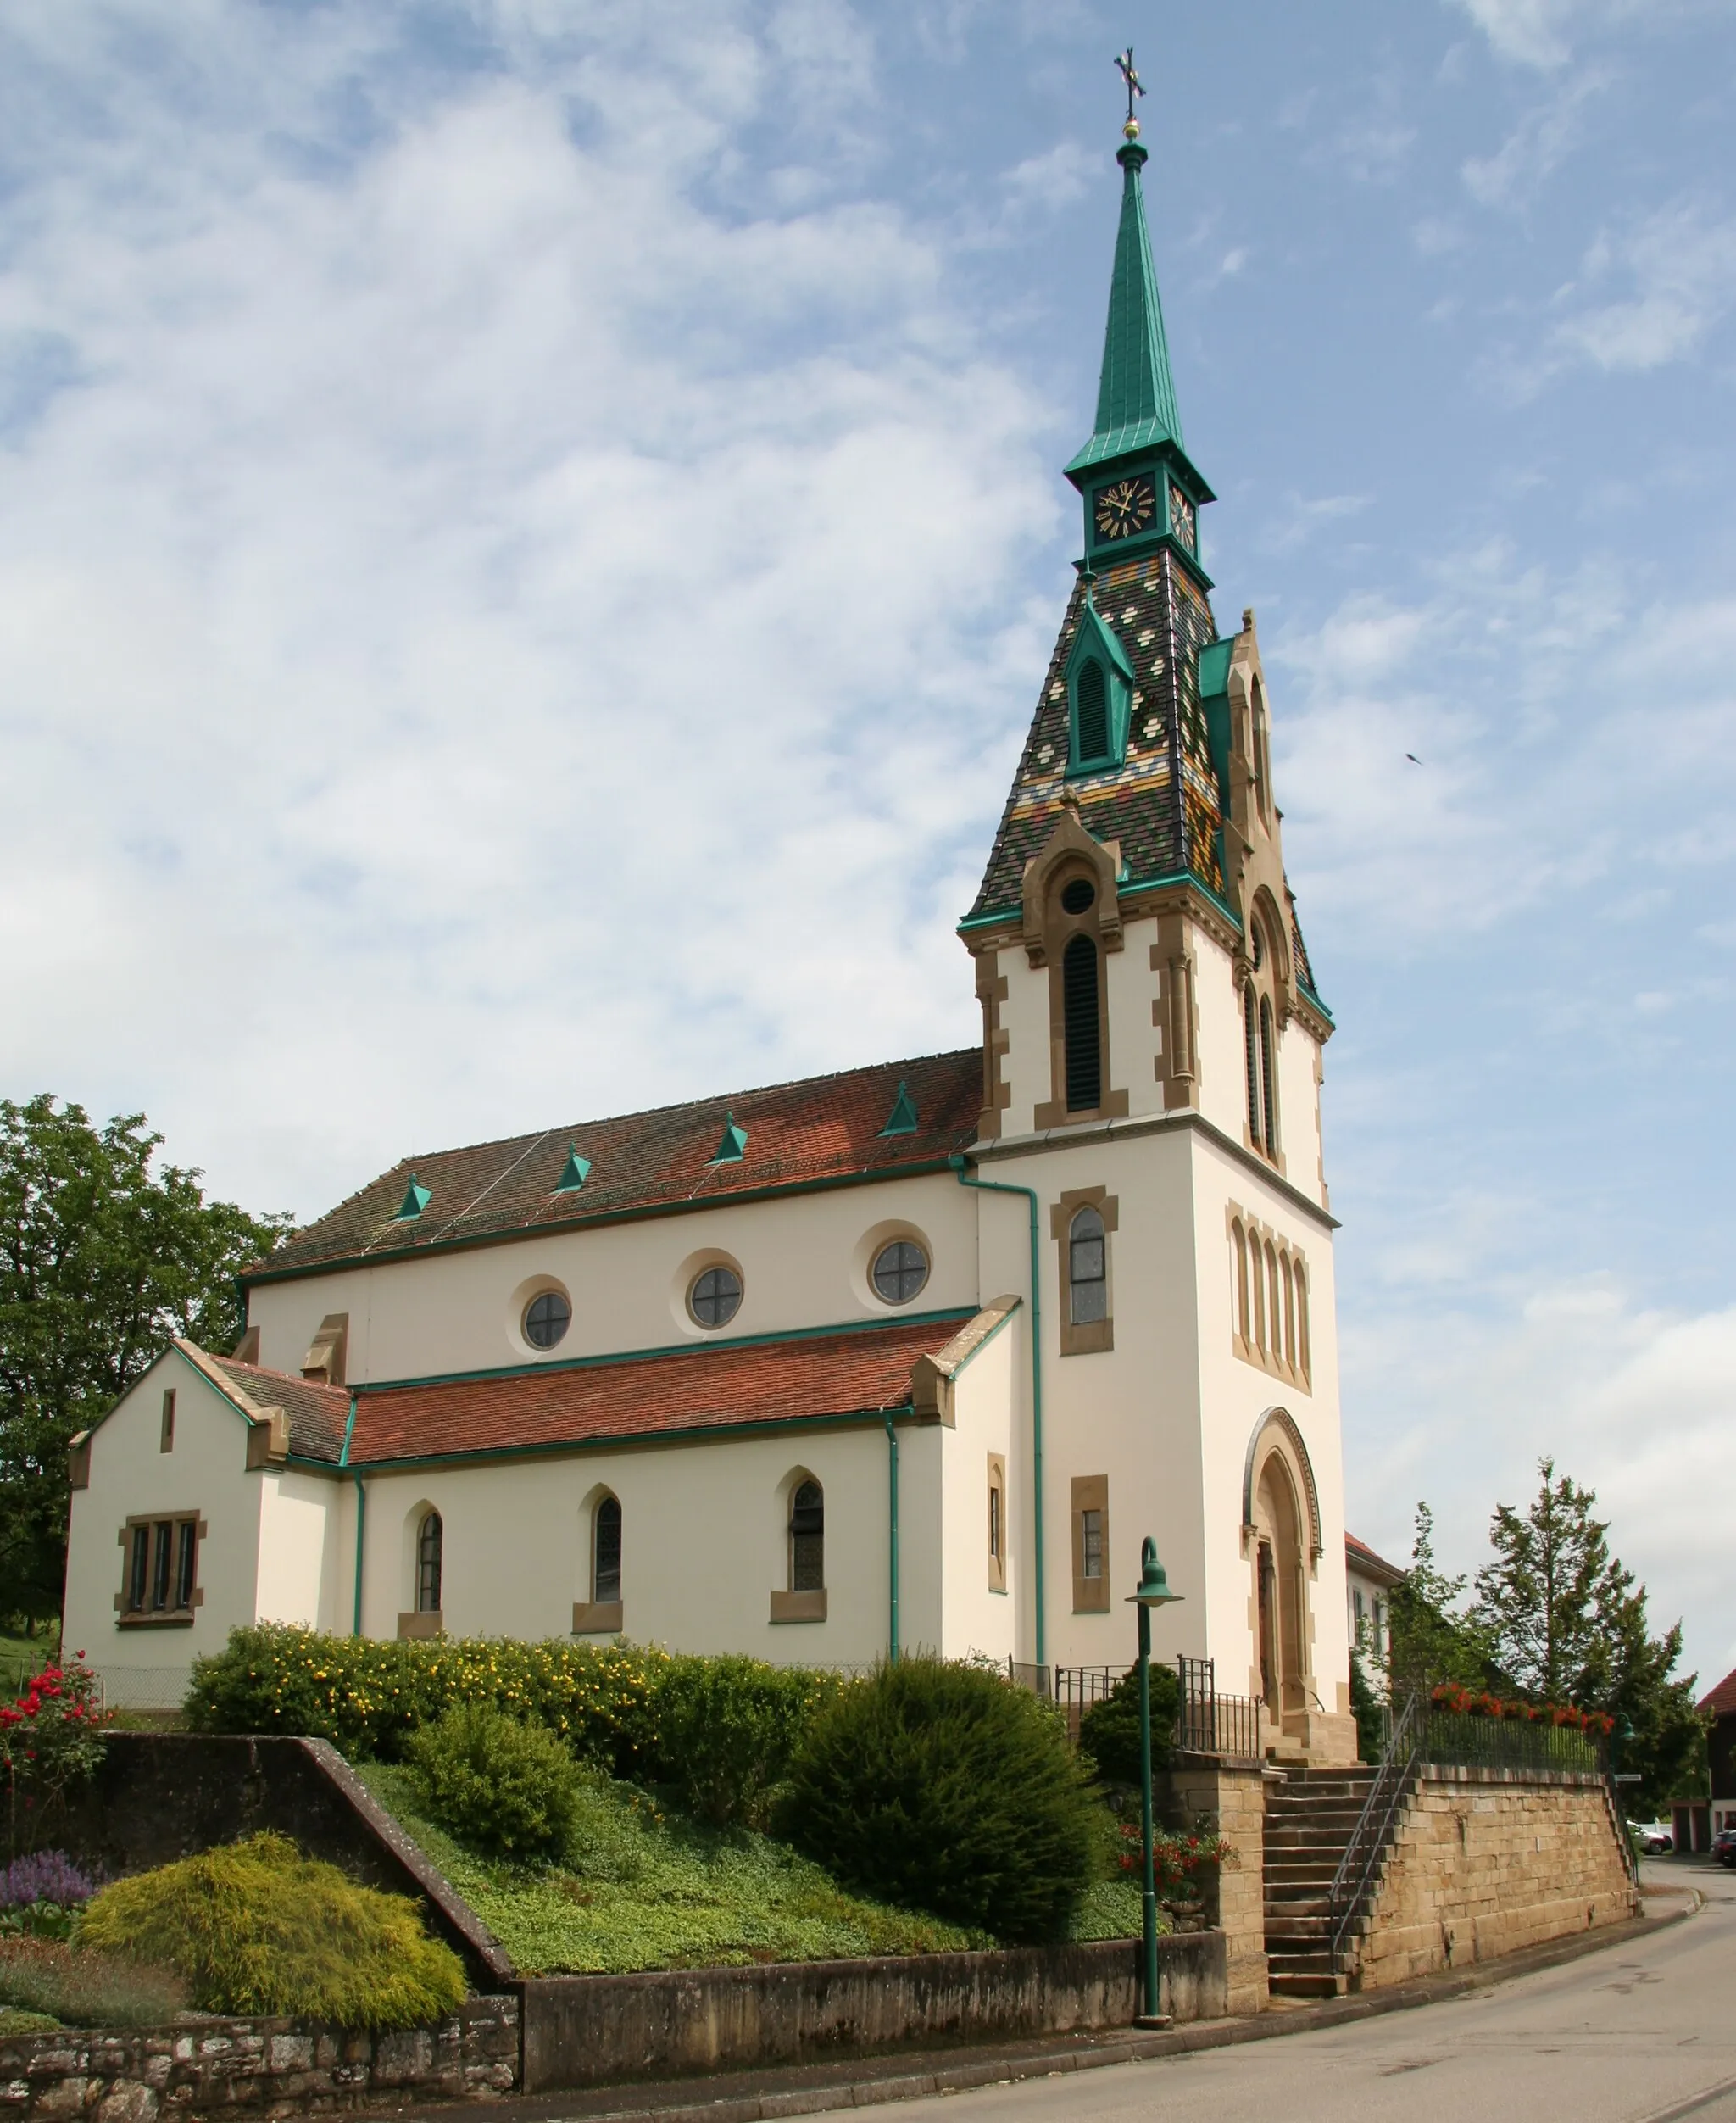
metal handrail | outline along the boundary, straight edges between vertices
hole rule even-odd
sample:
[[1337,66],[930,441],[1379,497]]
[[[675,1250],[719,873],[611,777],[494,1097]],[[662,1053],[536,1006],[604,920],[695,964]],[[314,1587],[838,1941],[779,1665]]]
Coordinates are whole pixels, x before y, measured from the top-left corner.
[[1390,1736],[1373,1783],[1336,1871],[1328,1896],[1328,1911],[1336,1914],[1330,1949],[1335,1966],[1351,1925],[1360,1912],[1397,1812],[1417,1769],[1427,1733],[1427,1691],[1419,1690],[1410,1695],[1392,1725]]

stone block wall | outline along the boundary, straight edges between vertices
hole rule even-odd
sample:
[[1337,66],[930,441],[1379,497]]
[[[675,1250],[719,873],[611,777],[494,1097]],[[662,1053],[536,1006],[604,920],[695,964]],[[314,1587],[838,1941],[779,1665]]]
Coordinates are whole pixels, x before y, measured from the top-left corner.
[[162,2030],[92,2033],[68,2031],[0,2041],[0,2115],[20,2118],[92,2118],[92,2123],[153,2123],[161,2115],[207,2117],[220,2110],[276,2115],[392,2103],[402,2105],[435,2098],[471,2101],[497,2098],[514,2090],[519,2067],[519,2000],[511,1995],[470,1998],[453,2018],[433,2026],[379,2034],[347,2032],[292,2020],[214,2020]]
[[1264,1849],[1265,1786],[1263,1769],[1258,1764],[1233,1764],[1215,1757],[1180,1755],[1169,1770],[1154,1778],[1154,1797],[1160,1822],[1171,1831],[1191,1830],[1204,1815],[1212,1819],[1235,1853],[1234,1863],[1202,1881],[1205,1922],[1225,1934],[1227,1988],[1225,2010],[1232,2015],[1264,2010],[1268,1997],[1265,1930]]
[[1430,1765],[1425,1768],[1399,1821],[1360,1947],[1360,1987],[1374,1988],[1444,1969],[1483,1961],[1637,1914],[1638,1897],[1605,1786],[1596,1777]]

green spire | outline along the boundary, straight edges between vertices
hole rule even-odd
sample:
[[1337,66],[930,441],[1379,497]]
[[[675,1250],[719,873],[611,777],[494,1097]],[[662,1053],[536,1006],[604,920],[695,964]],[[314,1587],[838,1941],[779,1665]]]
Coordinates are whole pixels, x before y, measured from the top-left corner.
[[1141,170],[1148,158],[1146,148],[1131,138],[1116,153],[1124,171],[1124,191],[1115,259],[1095,426],[1091,438],[1066,468],[1071,473],[1166,441],[1182,446],[1160,304],[1143,209]]

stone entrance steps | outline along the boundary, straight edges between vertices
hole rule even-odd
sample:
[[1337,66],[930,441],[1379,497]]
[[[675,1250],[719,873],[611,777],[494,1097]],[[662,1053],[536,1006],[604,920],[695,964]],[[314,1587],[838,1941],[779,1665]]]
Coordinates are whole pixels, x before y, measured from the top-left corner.
[[1329,1890],[1377,1774],[1372,1768],[1290,1770],[1283,1785],[1270,1790],[1266,1801],[1264,1846],[1265,1934],[1271,1994],[1279,1997],[1315,1999],[1344,1993],[1347,1977],[1333,1964]]

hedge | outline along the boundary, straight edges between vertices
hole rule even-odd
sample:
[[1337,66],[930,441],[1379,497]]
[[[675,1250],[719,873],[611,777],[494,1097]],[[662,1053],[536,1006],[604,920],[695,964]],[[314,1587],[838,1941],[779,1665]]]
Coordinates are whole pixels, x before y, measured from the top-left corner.
[[[833,1674],[734,1657],[708,1658],[626,1646],[487,1639],[397,1641],[322,1635],[281,1624],[234,1630],[224,1650],[195,1663],[185,1708],[192,1728],[209,1732],[299,1735],[326,1738],[352,1758],[403,1759],[408,1736],[460,1705],[486,1703],[556,1733],[578,1757],[623,1778],[675,1787],[690,1809],[717,1821],[757,1819],[817,1710],[847,1684]],[[709,1732],[713,1747],[695,1746]]]

